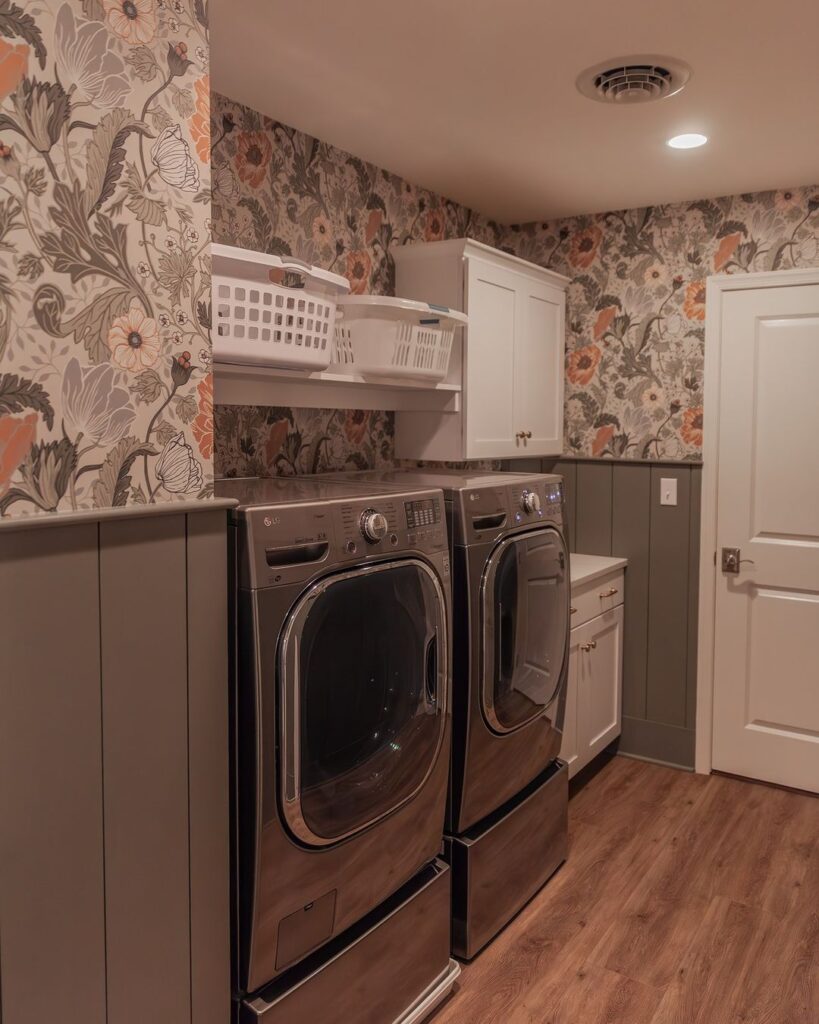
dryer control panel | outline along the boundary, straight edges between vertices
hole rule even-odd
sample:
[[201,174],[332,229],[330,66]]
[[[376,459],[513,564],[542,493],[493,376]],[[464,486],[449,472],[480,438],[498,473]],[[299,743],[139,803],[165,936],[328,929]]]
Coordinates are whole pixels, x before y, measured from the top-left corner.
[[454,519],[453,532],[455,543],[473,543],[487,540],[512,530],[547,522],[562,526],[563,488],[560,476],[531,474],[526,476],[511,474],[510,484],[499,486],[502,474],[494,474],[493,485],[465,489],[454,494]]

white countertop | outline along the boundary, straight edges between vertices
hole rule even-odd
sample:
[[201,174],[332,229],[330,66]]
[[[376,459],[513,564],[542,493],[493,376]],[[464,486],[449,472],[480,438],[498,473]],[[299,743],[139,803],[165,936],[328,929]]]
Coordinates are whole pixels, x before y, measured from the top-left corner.
[[586,583],[626,567],[629,560],[624,558],[572,553],[570,557],[570,570],[571,584],[575,586]]

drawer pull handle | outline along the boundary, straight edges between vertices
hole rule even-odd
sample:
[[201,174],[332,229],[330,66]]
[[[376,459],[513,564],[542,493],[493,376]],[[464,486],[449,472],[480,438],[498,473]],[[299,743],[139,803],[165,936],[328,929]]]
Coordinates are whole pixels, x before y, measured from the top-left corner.
[[572,615],[576,613],[578,609],[575,607],[571,607],[570,605],[570,614],[572,614]]
[[597,645],[596,641],[592,640],[587,643],[579,645],[581,650],[587,652],[596,649]]
[[601,599],[611,597],[618,593],[618,587],[612,587],[607,591],[601,592],[599,595]]

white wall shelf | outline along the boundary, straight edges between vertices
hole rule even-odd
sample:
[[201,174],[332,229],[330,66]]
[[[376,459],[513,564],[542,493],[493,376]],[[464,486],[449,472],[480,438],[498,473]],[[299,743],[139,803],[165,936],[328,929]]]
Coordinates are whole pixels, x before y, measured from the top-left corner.
[[407,378],[393,379],[369,379],[364,375],[331,370],[319,371],[291,370],[252,366],[216,361],[214,365],[214,394],[216,404],[284,406],[311,408],[354,408],[372,410],[428,411],[456,413],[460,411],[461,385],[447,382],[435,383]]

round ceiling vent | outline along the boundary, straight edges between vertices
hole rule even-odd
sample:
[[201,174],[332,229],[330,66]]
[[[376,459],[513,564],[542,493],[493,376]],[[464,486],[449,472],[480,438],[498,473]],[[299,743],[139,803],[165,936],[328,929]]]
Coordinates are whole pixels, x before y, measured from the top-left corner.
[[682,61],[658,56],[637,56],[606,61],[584,71],[577,79],[577,87],[583,95],[601,102],[621,104],[628,104],[658,100],[674,95],[684,87],[691,75],[691,68]]

